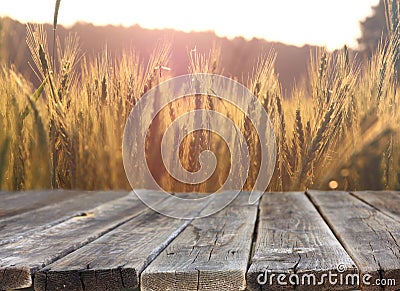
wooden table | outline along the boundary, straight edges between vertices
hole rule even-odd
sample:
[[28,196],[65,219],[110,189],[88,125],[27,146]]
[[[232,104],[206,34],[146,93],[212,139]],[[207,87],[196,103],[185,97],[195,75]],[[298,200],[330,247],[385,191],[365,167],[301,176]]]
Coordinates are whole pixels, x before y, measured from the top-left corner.
[[[365,290],[400,290],[400,192],[322,192],[318,191],[277,193],[265,193],[258,205],[248,205],[248,193],[241,193],[235,201],[221,211],[209,217],[191,220],[171,219],[148,209],[135,195],[125,192],[31,191],[33,192],[0,193],[0,289],[34,288],[36,290],[260,290],[348,290],[361,288]],[[171,198],[160,198],[149,190],[146,195],[154,195],[154,202],[169,207]],[[195,212],[199,209],[177,209],[181,211]],[[377,285],[384,282],[386,286]]]

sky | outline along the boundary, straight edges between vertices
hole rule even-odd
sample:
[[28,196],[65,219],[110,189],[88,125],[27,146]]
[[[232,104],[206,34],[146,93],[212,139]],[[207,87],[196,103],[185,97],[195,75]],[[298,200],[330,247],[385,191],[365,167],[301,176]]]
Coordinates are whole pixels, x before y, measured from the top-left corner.
[[[97,1],[93,0],[62,0],[59,15],[59,24],[69,26],[78,21],[89,22],[99,25],[111,24],[128,26],[137,24],[145,28],[171,28],[184,31],[215,31],[219,36],[232,38],[236,36],[242,36],[248,39],[255,37],[265,39],[269,41],[277,41],[300,46],[307,44],[325,46],[329,49],[342,48],[345,44],[355,48],[357,44],[357,39],[360,35],[360,28],[359,21],[372,14],[371,6],[378,4],[379,0],[247,0],[243,1],[209,0],[192,1],[166,0],[161,1],[147,0],[136,1],[130,0]],[[52,24],[55,0],[0,0],[0,16],[9,16],[22,22],[48,22]]]

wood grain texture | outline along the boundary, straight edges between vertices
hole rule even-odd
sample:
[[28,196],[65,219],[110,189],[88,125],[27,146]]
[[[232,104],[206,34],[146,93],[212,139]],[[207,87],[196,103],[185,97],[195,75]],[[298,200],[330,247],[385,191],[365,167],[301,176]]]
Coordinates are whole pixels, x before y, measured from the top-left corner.
[[[309,196],[338,238],[356,263],[361,273],[361,276],[367,276],[369,284],[361,284],[362,290],[399,290],[400,278],[400,226],[399,222],[383,214],[379,211],[349,194],[345,192],[332,192],[308,191]],[[395,279],[397,283],[396,286],[379,286],[375,284],[377,279]]]
[[353,195],[390,217],[400,222],[400,193],[392,191],[360,191],[358,192],[352,192]]
[[[37,232],[32,233],[14,242],[1,246],[0,251],[0,289],[29,287],[32,283],[31,274],[60,258],[90,242],[139,214],[147,208],[144,204],[133,195],[129,195],[106,203],[85,212],[85,214],[72,217],[60,223]],[[17,279],[9,280],[10,276]],[[154,198],[158,201],[158,196]],[[78,200],[76,204],[81,203]]]
[[[17,194],[16,200],[9,200],[4,203],[10,207],[19,203],[38,203],[44,206],[24,213],[0,220],[0,246],[9,243],[20,240],[31,233],[36,233],[42,230],[58,224],[72,217],[80,215],[86,211],[102,204],[128,195],[129,192],[125,191],[118,192],[114,191],[86,192],[58,191],[48,191],[44,192],[31,192],[27,198],[25,192]],[[49,203],[47,206],[45,197],[49,199]],[[36,195],[39,197],[37,200]]]
[[[77,290],[117,290],[137,288],[139,284],[139,276],[142,271],[191,221],[169,218],[150,209],[148,209],[128,222],[113,230],[96,240],[48,266],[35,274],[35,290],[60,290],[67,289],[72,291]],[[178,209],[176,205],[172,204],[170,198],[160,203],[160,207],[174,207],[181,212],[196,214],[202,209]]]
[[6,217],[8,218],[14,215],[17,215],[29,211],[52,204],[58,203],[65,200],[75,198],[83,193],[79,191],[55,190],[42,190],[40,191],[10,192],[4,192],[0,193],[0,219]]
[[[212,216],[196,219],[190,223],[184,231],[146,268],[141,277],[141,290],[244,290],[246,286],[245,277],[250,252],[253,233],[257,212],[257,205],[248,205],[248,193],[241,193],[233,203]],[[219,204],[218,199],[223,196],[217,196],[212,203]]]
[[[304,193],[298,192],[296,193],[264,193],[260,205],[259,221],[257,231],[257,237],[254,248],[254,253],[251,259],[251,265],[247,274],[248,282],[248,290],[298,290],[346,290],[357,287],[353,283],[334,286],[330,285],[328,278],[322,277],[331,274],[340,274],[337,270],[339,265],[345,269],[343,276],[358,273],[355,265],[310,201]],[[311,276],[321,285],[313,284],[313,279],[307,279]],[[281,276],[281,281],[288,285],[278,283],[278,276]],[[289,275],[293,278],[290,282]]]

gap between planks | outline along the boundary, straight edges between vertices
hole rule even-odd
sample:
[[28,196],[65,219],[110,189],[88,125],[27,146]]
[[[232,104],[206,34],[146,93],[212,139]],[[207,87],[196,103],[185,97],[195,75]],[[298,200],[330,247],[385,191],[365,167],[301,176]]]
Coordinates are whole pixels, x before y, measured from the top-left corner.
[[[325,276],[332,275],[351,276],[357,273],[356,266],[308,198],[304,192],[285,192],[283,193],[265,193],[260,203],[259,226],[250,267],[247,274],[248,290],[333,290],[345,290],[357,288],[357,284],[339,284],[332,286]],[[307,280],[315,280],[321,284],[313,284]],[[338,266],[344,269],[342,273],[338,270]],[[277,282],[280,275],[283,283]],[[294,278],[291,282],[288,278]]]
[[[249,206],[249,192],[242,192],[230,205],[215,214],[192,221],[179,236],[168,245],[160,254],[143,272],[140,278],[141,282],[140,286],[142,291],[159,290],[216,290],[225,291],[229,290],[236,291],[246,289],[246,274],[257,213],[258,203]],[[218,203],[218,195],[214,202]]]
[[[6,211],[21,203],[34,205],[28,209],[24,208],[26,212],[21,213],[0,219],[1,228],[0,229],[0,246],[6,244],[14,242],[22,239],[31,233],[38,232],[63,222],[75,216],[79,216],[87,210],[108,202],[128,195],[127,191],[120,192],[112,191],[83,192],[77,191],[68,191],[60,190],[54,191],[34,191],[17,193],[15,198],[11,195],[2,202],[2,208]],[[47,198],[49,203],[45,204]]]
[[[307,194],[319,210],[319,211],[341,242],[360,270],[360,281],[362,290],[398,290],[398,285],[400,281],[400,225],[398,221],[381,212],[377,206],[373,207],[366,203],[362,200],[346,192],[334,191],[329,192],[310,190]],[[379,286],[376,282],[383,279],[396,281],[395,286]],[[390,214],[390,207],[384,207],[383,204],[378,207]],[[368,278],[367,284],[361,279]],[[400,206],[398,203],[396,207]]]
[[[72,217],[60,223],[38,231],[30,233],[20,239],[8,244],[3,245],[0,249],[0,289],[8,289],[30,287],[32,284],[31,274],[47,265],[103,235],[113,229],[131,219],[146,209],[145,205],[133,195],[129,195],[106,203],[91,209],[85,209],[89,215]],[[155,201],[161,199],[156,194]]]
[[[173,219],[156,212],[151,209],[147,208],[141,214],[90,243],[49,265],[35,274],[35,290],[56,290],[64,288],[71,290],[119,290],[128,288],[133,289],[139,287],[139,277],[144,268],[174,239],[183,231],[192,220]],[[177,208],[172,199],[167,198],[159,204],[159,208],[169,208],[174,207],[182,216],[197,216],[202,209],[197,209],[193,204],[191,208]],[[190,197],[199,196],[191,193]],[[190,196],[187,194],[179,196]]]

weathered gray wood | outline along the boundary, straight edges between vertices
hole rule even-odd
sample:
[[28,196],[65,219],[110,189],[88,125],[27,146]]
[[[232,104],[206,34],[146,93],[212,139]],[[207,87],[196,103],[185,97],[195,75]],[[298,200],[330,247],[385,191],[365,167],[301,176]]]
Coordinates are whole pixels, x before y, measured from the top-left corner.
[[[133,219],[92,242],[41,270],[35,274],[35,290],[59,290],[63,289],[74,290],[119,290],[127,288],[138,288],[139,275],[148,264],[189,224],[191,220],[172,219],[147,208],[147,210]],[[160,204],[161,207],[174,208],[181,213],[196,215],[202,209],[179,209],[173,204],[171,199],[167,199]]]
[[[257,231],[257,237],[254,247],[254,253],[251,259],[251,265],[247,274],[248,284],[248,290],[294,290],[295,286],[297,290],[347,290],[357,285],[347,284],[332,286],[327,278],[322,277],[330,274],[339,274],[338,267],[344,268],[343,276],[357,273],[357,269],[353,262],[307,197],[304,193],[299,192],[295,193],[264,193],[260,205],[259,221]],[[313,284],[313,279],[309,280],[308,276],[316,277],[316,282],[321,282],[321,285]],[[282,280],[286,285],[277,282],[278,276],[282,276]],[[288,281],[291,275],[292,280]]]
[[64,200],[71,199],[82,194],[82,192],[78,191],[56,190],[42,190],[40,191],[10,192],[0,193],[0,218],[10,217],[16,215],[35,209],[52,204],[58,203]]
[[[361,279],[361,288],[364,290],[398,290],[400,282],[400,226],[399,222],[394,220],[349,194],[345,192],[332,192],[308,191],[309,196],[338,238],[356,263],[361,273],[361,276],[371,276],[369,282],[374,284],[372,285],[363,284]],[[393,279],[397,282],[396,286],[379,286],[375,285],[375,279]]]
[[[0,220],[0,246],[20,239],[34,232],[38,232],[64,221],[74,216],[80,215],[86,211],[102,204],[128,195],[130,192],[124,191],[117,192],[113,191],[83,192],[75,191],[54,191],[54,198],[51,191],[44,192],[32,192],[28,198],[23,194],[24,199],[17,199],[8,204],[9,206],[25,201],[30,201],[34,205],[36,200],[35,195],[39,196],[38,201],[45,206]],[[49,199],[49,205],[46,205],[46,199]]]
[[[248,193],[241,193],[233,203],[221,211],[211,216],[194,220],[145,270],[141,276],[141,290],[245,290],[245,276],[251,248],[251,243],[257,212],[257,205],[248,205]],[[212,203],[218,203],[219,195]]]
[[[31,274],[41,268],[70,253],[136,216],[148,208],[142,202],[133,195],[130,195],[105,203],[86,212],[84,216],[76,216],[43,230],[28,235],[17,241],[1,246],[0,251],[0,289],[29,287],[32,283]],[[155,202],[160,200],[159,196],[154,196]],[[10,276],[17,279],[10,280]],[[78,200],[76,204],[81,203]]]
[[399,192],[389,191],[361,191],[359,192],[352,192],[353,195],[390,217],[400,222],[400,196]]

